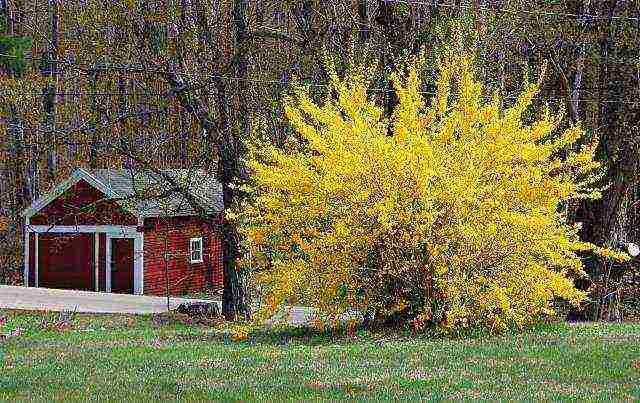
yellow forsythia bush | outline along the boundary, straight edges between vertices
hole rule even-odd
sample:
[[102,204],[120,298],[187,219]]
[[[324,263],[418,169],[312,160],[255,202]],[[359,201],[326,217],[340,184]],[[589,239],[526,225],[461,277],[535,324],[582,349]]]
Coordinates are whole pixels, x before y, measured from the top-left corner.
[[405,75],[393,76],[399,102],[390,121],[367,91],[370,74],[363,68],[352,68],[343,79],[330,69],[332,93],[319,105],[302,88],[285,100],[286,115],[296,134],[283,149],[261,144],[252,148],[249,164],[254,179],[252,203],[242,208],[241,219],[253,266],[261,268],[257,278],[264,297],[264,316],[270,316],[287,303],[318,307],[330,319],[352,309],[374,314],[377,321],[432,323],[450,331],[480,325],[498,331],[508,326],[523,326],[553,312],[554,301],[560,298],[577,305],[586,295],[575,288],[570,277],[584,274],[577,252],[596,248],[579,240],[577,226],[568,224],[564,209],[570,199],[599,196],[590,189],[598,165],[593,159],[596,144],[576,145],[583,133],[579,126],[559,132],[560,117],[541,110],[530,123],[523,117],[539,90],[538,84],[527,84],[519,98],[506,109],[501,98],[487,99],[473,73],[473,58],[449,53],[442,58],[436,96],[428,103],[420,90],[420,61]]

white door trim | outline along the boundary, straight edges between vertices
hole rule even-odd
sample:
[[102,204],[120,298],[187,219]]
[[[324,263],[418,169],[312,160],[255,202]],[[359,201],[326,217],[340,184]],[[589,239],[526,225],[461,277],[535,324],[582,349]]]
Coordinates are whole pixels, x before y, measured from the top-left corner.
[[144,291],[144,232],[136,233],[136,237],[134,241],[134,293],[136,294],[143,295]]
[[28,278],[29,276],[29,257],[30,259],[29,252],[29,247],[30,235],[29,237],[30,232],[28,231],[27,226],[25,226],[24,233],[24,267],[23,271],[24,279],[24,286],[27,287],[29,286]]
[[94,265],[95,291],[99,293],[99,237],[100,233],[96,232],[94,234]]
[[57,225],[29,225],[28,230],[32,232],[41,233],[93,233],[97,232],[130,235],[134,235],[138,232],[136,226],[112,225],[99,225],[95,226],[81,225],[73,225],[69,226]]
[[34,233],[34,241],[35,245],[34,250],[34,262],[35,280],[34,287],[39,287],[39,237],[38,232]]
[[105,291],[110,294],[111,291],[111,236],[107,232],[106,237],[105,260]]
[[134,294],[142,295],[144,290],[143,284],[144,278],[143,233],[106,233],[106,259],[105,271],[106,285],[106,292],[112,292],[111,266],[112,258],[112,249],[111,240],[115,238],[119,238],[134,239]]
[[38,238],[40,233],[94,233],[95,262],[94,273],[95,277],[96,291],[100,291],[99,286],[99,233],[106,233],[105,274],[105,292],[111,292],[111,238],[129,238],[134,239],[134,294],[142,295],[144,292],[144,234],[141,232],[137,232],[137,226],[109,225],[102,225],[92,226],[84,225],[64,226],[58,225],[54,226],[50,225],[30,225],[26,220],[25,225],[25,265],[24,269],[25,285],[28,285],[30,264],[29,266],[29,242],[30,238],[29,234],[33,234],[35,244],[34,255],[35,287],[39,286]]

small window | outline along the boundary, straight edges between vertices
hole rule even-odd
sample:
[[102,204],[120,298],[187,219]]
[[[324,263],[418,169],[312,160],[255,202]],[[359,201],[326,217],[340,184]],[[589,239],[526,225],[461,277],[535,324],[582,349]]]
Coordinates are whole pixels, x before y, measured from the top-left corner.
[[190,238],[190,259],[191,263],[203,263],[203,245],[202,238]]

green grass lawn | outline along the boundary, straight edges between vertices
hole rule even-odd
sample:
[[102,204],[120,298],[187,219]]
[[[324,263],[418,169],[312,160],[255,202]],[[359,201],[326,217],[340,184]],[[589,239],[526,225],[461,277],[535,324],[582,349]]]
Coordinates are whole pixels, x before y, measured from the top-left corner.
[[61,331],[49,329],[41,324],[43,314],[13,313],[0,333],[19,326],[26,331],[0,345],[0,400],[12,401],[31,399],[46,401],[100,399],[116,401],[143,400],[150,402],[171,399],[199,400],[218,399],[244,400],[269,399],[449,399],[586,400],[634,400],[640,398],[640,324],[553,325],[536,328],[520,334],[459,340],[432,340],[363,332],[350,336],[296,336],[291,333],[266,333],[241,343],[227,341],[215,330],[178,324],[154,325],[150,317],[104,316],[77,316],[71,329]]

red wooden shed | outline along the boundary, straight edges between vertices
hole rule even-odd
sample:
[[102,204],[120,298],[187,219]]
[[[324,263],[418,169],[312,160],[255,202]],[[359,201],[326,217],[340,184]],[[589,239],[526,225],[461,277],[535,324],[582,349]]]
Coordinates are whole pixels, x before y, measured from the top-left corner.
[[[25,210],[24,284],[28,286],[153,295],[165,295],[168,283],[170,295],[201,291],[206,288],[220,288],[222,284],[222,245],[219,227],[223,207],[221,185],[202,171],[188,170],[137,171],[105,169],[97,170],[77,169],[71,176]],[[198,213],[193,209],[194,201],[198,207]]]

